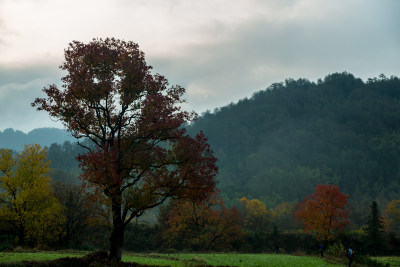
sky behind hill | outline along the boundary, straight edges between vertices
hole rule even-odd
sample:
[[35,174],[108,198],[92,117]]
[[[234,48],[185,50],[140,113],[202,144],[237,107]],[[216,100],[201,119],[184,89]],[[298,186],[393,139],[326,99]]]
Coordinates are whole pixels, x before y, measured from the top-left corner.
[[347,71],[363,79],[375,77],[382,74],[400,76],[400,15],[400,0],[241,0],[236,1],[220,0],[187,1],[183,0],[0,0],[0,131],[10,127],[26,132],[39,127],[62,127],[57,122],[51,121],[45,112],[37,112],[29,105],[36,97],[43,96],[41,89],[49,84],[60,84],[60,79],[64,74],[57,68],[63,62],[63,51],[73,39],[88,43],[94,37],[112,37],[137,42],[146,55],[147,62],[154,67],[154,71],[165,75],[172,84],[178,84],[186,88],[187,109],[194,110],[200,113],[239,100],[286,78],[307,78],[313,80],[323,77],[329,73]]

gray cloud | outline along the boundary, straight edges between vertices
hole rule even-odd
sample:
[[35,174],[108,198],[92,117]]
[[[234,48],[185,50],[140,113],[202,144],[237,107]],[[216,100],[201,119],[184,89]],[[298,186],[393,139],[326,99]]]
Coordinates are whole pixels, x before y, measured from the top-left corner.
[[58,83],[62,74],[55,69],[54,70],[48,66],[44,66],[40,67],[36,66],[22,69],[5,69],[4,67],[0,68],[0,130],[3,130],[7,128],[13,128],[27,132],[35,128],[42,127],[60,127],[61,125],[51,120],[45,112],[39,112],[32,108],[31,104],[36,97],[44,97],[44,93],[40,90],[49,84]]
[[3,0],[0,0],[0,48],[3,44],[4,46],[4,40],[2,36],[3,36],[5,29],[5,25],[2,12],[3,8],[2,9],[3,4]]
[[[389,75],[400,75],[400,67],[398,62],[400,58],[398,20],[397,15],[388,16],[399,2],[390,1],[391,4],[386,6],[381,3],[362,5],[353,2],[346,5],[337,5],[324,11],[326,13],[313,17],[301,16],[297,18],[280,21],[275,21],[260,17],[250,20],[231,31],[226,31],[225,25],[217,25],[208,31],[227,35],[217,42],[192,46],[188,51],[176,58],[159,58],[151,60],[156,69],[175,82],[187,88],[189,104],[195,109],[201,112],[208,108],[224,105],[250,95],[255,91],[263,89],[275,82],[280,82],[287,78],[307,78],[315,80],[333,72],[348,71],[364,79],[377,76],[381,73]],[[293,0],[286,4],[293,4]]]
[[[148,63],[153,66],[155,71],[165,75],[172,84],[179,84],[187,88],[188,109],[193,109],[200,113],[208,109],[213,109],[252,95],[256,91],[264,89],[274,82],[280,82],[287,78],[307,78],[315,80],[333,72],[348,71],[364,79],[377,76],[381,73],[400,76],[400,50],[398,45],[400,41],[400,17],[397,13],[400,8],[400,0],[353,0],[349,1],[289,0],[281,1],[249,0],[249,6],[233,3],[224,14],[225,1],[197,2],[196,6],[201,14],[197,14],[190,8],[191,2],[179,0],[169,1],[157,0],[164,9],[156,8],[148,1],[138,0],[134,1],[118,0],[116,11],[129,13],[138,5],[144,13],[147,9],[151,14],[144,23],[139,19],[123,25],[137,25],[128,33],[119,30],[119,26],[108,25],[110,32],[118,31],[125,40],[138,41],[146,54]],[[30,66],[18,69],[3,65],[0,69],[0,129],[11,127],[22,130],[53,125],[45,112],[38,112],[29,106],[34,98],[40,96],[42,87],[50,83],[59,83],[61,74],[56,65],[40,66]],[[146,31],[137,31],[154,21]],[[157,15],[162,16],[161,22],[153,17]],[[58,50],[61,59],[63,46]],[[244,12],[234,13],[242,7]],[[207,10],[213,14],[208,17]],[[99,28],[93,28],[97,34]],[[149,34],[154,37],[146,39]]]

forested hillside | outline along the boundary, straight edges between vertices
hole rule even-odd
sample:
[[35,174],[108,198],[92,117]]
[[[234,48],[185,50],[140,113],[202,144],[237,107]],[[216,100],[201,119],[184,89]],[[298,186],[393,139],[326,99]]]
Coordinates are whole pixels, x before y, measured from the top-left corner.
[[400,198],[400,80],[396,77],[387,78],[383,76],[364,82],[348,73],[338,73],[329,75],[315,83],[304,79],[290,80],[272,85],[265,90],[255,93],[252,97],[204,114],[188,129],[193,133],[203,130],[218,158],[219,172],[218,178],[220,191],[228,204],[235,205],[239,197],[258,198],[271,207],[283,201],[299,201],[314,190],[316,184],[321,183],[337,184],[342,191],[350,195],[350,199],[354,202],[368,204],[372,198],[382,202]]

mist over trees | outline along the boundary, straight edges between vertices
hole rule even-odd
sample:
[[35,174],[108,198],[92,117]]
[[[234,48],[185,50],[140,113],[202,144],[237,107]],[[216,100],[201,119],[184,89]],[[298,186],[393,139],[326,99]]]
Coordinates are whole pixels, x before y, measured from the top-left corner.
[[41,128],[35,129],[27,133],[9,128],[0,132],[0,148],[9,149],[17,151],[22,151],[25,144],[38,144],[49,147],[51,144],[55,143],[62,144],[66,141],[74,141],[74,138],[66,131],[61,129],[55,128]]

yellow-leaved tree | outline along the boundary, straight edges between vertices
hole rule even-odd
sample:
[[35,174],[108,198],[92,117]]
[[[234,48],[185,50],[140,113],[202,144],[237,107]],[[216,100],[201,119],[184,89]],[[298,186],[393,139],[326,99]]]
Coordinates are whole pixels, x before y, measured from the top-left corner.
[[53,195],[50,188],[50,161],[47,160],[47,150],[39,145],[26,145],[23,151],[19,154],[14,153],[10,150],[4,149],[0,149],[0,220],[10,223],[15,230],[18,245],[44,245],[56,236],[61,229],[59,227],[65,219],[62,214],[62,206]]
[[391,232],[393,233],[400,234],[400,200],[393,200],[387,204],[384,215],[385,227],[387,232]]
[[271,212],[267,210],[267,209],[264,203],[257,199],[250,200],[244,197],[239,199],[239,203],[241,210],[244,217],[244,226],[248,229],[257,232],[266,231],[270,221]]

